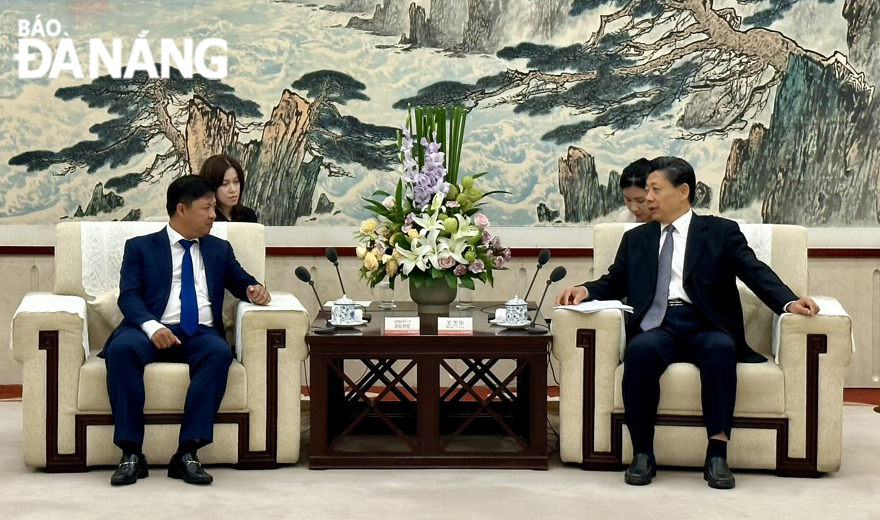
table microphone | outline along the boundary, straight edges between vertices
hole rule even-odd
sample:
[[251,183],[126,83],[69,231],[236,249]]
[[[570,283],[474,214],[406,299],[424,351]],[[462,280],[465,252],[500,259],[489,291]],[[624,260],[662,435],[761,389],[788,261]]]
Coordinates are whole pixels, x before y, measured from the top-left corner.
[[[310,273],[304,266],[298,266],[295,270],[295,274],[298,279],[310,285],[314,293],[319,305],[319,312],[323,312],[323,303],[318,294]],[[319,334],[328,334],[333,332],[336,328],[329,324],[329,318],[327,324],[324,328],[314,328],[313,331]]]
[[541,299],[534,316],[529,326],[525,330],[532,334],[546,334],[549,329],[545,326],[536,326],[535,322],[539,313],[548,289],[551,283],[558,282],[566,276],[567,272],[565,268],[561,266],[557,266],[550,274],[549,278],[546,283]]
[[551,256],[551,252],[547,249],[542,249],[538,256],[538,262],[537,267],[532,280],[525,295],[523,299],[524,300],[528,301],[529,294],[532,289],[534,283],[538,273],[543,266],[550,260]]
[[342,295],[346,295],[346,293],[339,269],[338,257],[337,252],[334,247],[329,247],[325,249],[325,256],[335,267],[342,291]]

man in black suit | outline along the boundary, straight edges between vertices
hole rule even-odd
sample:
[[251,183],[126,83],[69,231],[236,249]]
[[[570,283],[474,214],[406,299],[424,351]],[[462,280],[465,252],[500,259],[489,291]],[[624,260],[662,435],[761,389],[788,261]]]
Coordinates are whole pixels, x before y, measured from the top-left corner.
[[696,215],[691,208],[695,193],[696,181],[693,169],[686,161],[672,156],[653,159],[649,177],[647,201],[653,220],[624,234],[614,262],[600,279],[563,290],[557,300],[557,304],[576,304],[587,299],[605,300],[626,298],[634,311],[627,324],[628,341],[624,361],[623,393],[626,423],[631,435],[634,457],[625,474],[625,482],[634,485],[648,485],[657,471],[653,450],[654,427],[660,394],[659,379],[670,363],[691,362],[700,369],[702,385],[702,407],[709,440],[703,476],[712,488],[729,489],[736,485],[726,460],[736,395],[736,362],[766,362],[764,357],[749,348],[745,340],[742,309],[736,283],[738,277],[775,313],[791,312],[808,316],[815,315],[820,309],[810,297],[798,298],[767,265],[758,260],[735,222],[717,217]]
[[154,234],[133,238],[126,242],[120,275],[120,294],[117,303],[125,318],[107,340],[102,356],[106,358],[108,390],[115,424],[114,443],[123,450],[123,459],[111,478],[111,485],[126,485],[148,476],[147,462],[142,452],[144,433],[144,366],[154,362],[184,362],[189,364],[191,382],[187,393],[177,452],[171,459],[168,475],[193,484],[210,484],[214,478],[202,469],[195,450],[212,442],[214,421],[225,391],[232,354],[223,329],[222,310],[225,288],[240,299],[261,305],[269,304],[271,298],[267,290],[241,267],[227,241],[208,235],[216,218],[214,187],[202,177],[191,175],[178,178],[168,188],[166,206],[170,219],[168,226]]

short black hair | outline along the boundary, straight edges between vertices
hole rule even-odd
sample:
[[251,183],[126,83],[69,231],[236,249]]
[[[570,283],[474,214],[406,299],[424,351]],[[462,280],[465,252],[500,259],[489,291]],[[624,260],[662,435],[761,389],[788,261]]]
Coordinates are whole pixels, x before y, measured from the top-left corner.
[[168,187],[166,201],[166,207],[169,217],[174,216],[178,204],[182,203],[189,207],[195,201],[215,192],[213,185],[204,178],[197,175],[184,175],[173,181]]
[[651,161],[645,158],[640,158],[624,168],[619,181],[619,186],[621,190],[631,187],[646,189],[646,183],[647,177],[651,172]]
[[688,162],[681,158],[668,156],[663,156],[652,159],[651,163],[651,172],[662,171],[668,180],[673,186],[678,187],[683,184],[687,184],[689,188],[688,202],[693,204],[696,192],[696,181],[694,169]]

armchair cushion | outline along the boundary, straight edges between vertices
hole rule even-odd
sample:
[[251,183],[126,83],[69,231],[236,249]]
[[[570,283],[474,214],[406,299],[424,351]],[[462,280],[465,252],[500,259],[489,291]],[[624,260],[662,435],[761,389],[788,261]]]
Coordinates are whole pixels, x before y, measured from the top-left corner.
[[[145,368],[144,374],[145,394],[146,398],[144,409],[145,413],[158,412],[178,412],[183,410],[187,391],[190,382],[188,365],[184,363],[152,363]],[[111,412],[106,380],[106,368],[104,359],[93,356],[81,366],[77,402],[80,412]],[[230,366],[226,392],[220,406],[220,412],[242,411],[247,410],[247,380],[244,367],[234,360]]]
[[[771,362],[763,363],[737,363],[737,390],[735,416],[782,416],[785,412],[784,374],[778,365]],[[699,369],[695,365],[688,363],[674,363],[667,368],[660,380],[661,391],[658,413],[667,414],[701,415],[702,411],[701,400],[701,386]],[[622,396],[622,382],[624,365],[620,364],[615,372],[614,395],[614,412],[622,412],[624,408]]]

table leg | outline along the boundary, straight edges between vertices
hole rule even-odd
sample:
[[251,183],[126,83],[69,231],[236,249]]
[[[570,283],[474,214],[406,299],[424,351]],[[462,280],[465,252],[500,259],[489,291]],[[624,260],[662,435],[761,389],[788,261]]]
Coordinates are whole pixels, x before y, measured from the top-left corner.
[[328,369],[326,365],[328,361],[324,356],[312,354],[310,358],[310,372],[312,377],[310,393],[310,444],[309,448],[310,456],[327,454],[328,436],[328,390],[327,383]]
[[417,387],[418,397],[416,406],[417,410],[417,441],[420,455],[436,455],[439,451],[440,410],[439,365],[439,359],[435,356],[418,357],[417,374]]
[[528,357],[529,367],[529,385],[528,398],[531,402],[529,417],[530,431],[530,444],[533,454],[544,457],[547,455],[547,379],[546,355],[537,355]]

